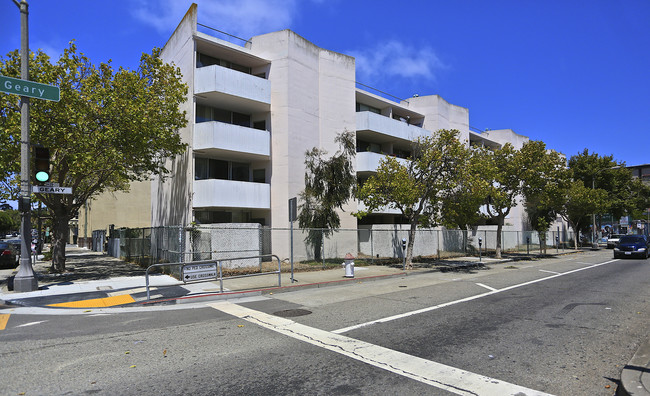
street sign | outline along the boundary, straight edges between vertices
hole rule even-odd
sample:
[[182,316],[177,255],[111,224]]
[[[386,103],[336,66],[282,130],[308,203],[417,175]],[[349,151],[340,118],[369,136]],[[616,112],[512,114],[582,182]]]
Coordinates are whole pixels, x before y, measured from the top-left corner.
[[8,77],[4,76],[0,76],[0,91],[11,94],[15,94],[29,97],[48,100],[58,102],[60,99],[60,89],[57,87],[45,84]]
[[35,193],[41,193],[62,194],[72,194],[72,187],[59,187],[34,185],[33,187],[32,185],[32,192]]
[[182,279],[184,282],[201,280],[205,279],[216,278],[217,276],[217,263],[205,263],[203,264],[187,264],[182,267]]

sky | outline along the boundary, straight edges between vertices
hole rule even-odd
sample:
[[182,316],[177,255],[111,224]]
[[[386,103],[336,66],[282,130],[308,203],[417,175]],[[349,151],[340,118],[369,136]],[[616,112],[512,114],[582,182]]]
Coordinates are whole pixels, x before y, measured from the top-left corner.
[[[650,162],[650,0],[490,0],[402,0],[198,0],[198,22],[242,38],[288,28],[320,47],[356,57],[358,82],[400,98],[437,94],[449,102],[469,109],[470,127],[476,130],[511,129],[534,140],[543,140],[549,148],[563,153],[569,158],[586,150],[633,166]],[[136,69],[142,53],[164,46],[192,2],[184,0],[56,0],[29,0],[29,39],[32,50],[39,48],[56,60],[71,40],[95,63],[112,60],[114,66]],[[20,12],[12,0],[0,0],[0,57],[20,47]]]

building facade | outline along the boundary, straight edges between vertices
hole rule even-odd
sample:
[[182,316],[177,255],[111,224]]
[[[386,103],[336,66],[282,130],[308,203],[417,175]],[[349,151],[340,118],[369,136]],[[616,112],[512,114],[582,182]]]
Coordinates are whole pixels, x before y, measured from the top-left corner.
[[[335,142],[336,134],[352,130],[356,137],[356,173],[360,180],[369,177],[377,168],[382,158],[388,155],[407,161],[413,139],[429,135],[441,129],[457,129],[463,142],[494,147],[510,142],[519,149],[529,139],[508,129],[478,133],[469,130],[469,109],[449,103],[438,95],[414,96],[405,100],[389,98],[357,83],[354,57],[321,48],[288,29],[252,37],[240,45],[198,30],[197,6],[193,4],[163,48],[162,59],[180,68],[183,78],[189,89],[187,100],[181,107],[188,115],[188,125],[179,132],[188,149],[186,153],[168,162],[169,178],[151,180],[150,200],[151,226],[227,223],[253,223],[275,228],[289,228],[288,200],[297,197],[304,187],[305,153],[315,147],[334,153],[338,148]],[[358,220],[350,214],[362,208],[358,202],[351,201],[344,208],[341,218],[341,229],[353,229],[401,223],[399,212],[388,210]],[[527,229],[523,207],[514,208],[507,221],[506,230]],[[274,234],[273,246],[287,246],[287,235]],[[349,251],[354,252],[356,241],[352,241]]]

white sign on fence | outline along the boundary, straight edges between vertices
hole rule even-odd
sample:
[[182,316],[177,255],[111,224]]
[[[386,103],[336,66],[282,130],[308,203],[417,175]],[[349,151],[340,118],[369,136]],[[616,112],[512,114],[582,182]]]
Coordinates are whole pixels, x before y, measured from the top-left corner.
[[217,276],[217,263],[204,263],[202,264],[187,264],[182,267],[182,279],[184,282],[201,280],[205,279],[216,278]]

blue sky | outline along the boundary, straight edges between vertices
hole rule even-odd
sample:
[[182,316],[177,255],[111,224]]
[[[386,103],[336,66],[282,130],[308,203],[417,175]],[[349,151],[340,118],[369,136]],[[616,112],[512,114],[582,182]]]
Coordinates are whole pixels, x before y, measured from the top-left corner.
[[[510,129],[536,140],[543,140],[548,147],[572,156],[586,149],[634,165],[650,163],[650,0],[493,1],[405,0],[400,2],[379,0],[198,0],[199,22],[244,38],[288,28],[321,47],[355,56],[357,60],[357,81],[402,98],[418,95],[438,94],[451,103],[469,108],[471,126],[478,129]],[[141,54],[164,44],[192,2],[184,0],[115,0],[111,1],[49,0],[30,0],[30,48],[40,48],[56,58],[71,39],[75,39],[79,49],[97,63],[112,59],[115,66],[136,68]],[[0,55],[20,47],[19,10],[11,0],[0,0]]]

